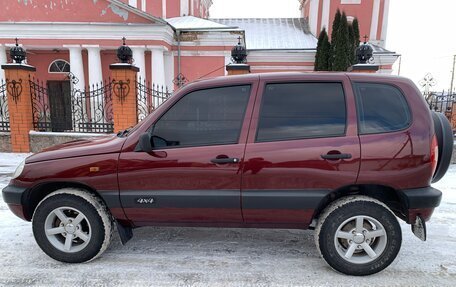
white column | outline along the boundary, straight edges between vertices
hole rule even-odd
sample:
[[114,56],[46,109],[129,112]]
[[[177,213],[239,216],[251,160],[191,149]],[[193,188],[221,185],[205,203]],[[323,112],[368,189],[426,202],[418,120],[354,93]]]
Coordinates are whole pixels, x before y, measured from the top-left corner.
[[[0,66],[4,64],[7,64],[7,60],[6,47],[4,45],[0,44]],[[5,79],[5,75],[4,70],[0,68],[0,84],[2,84],[2,80],[4,83]]]
[[94,86],[98,85],[99,87],[103,80],[102,68],[100,52],[100,47],[97,45],[83,45],[83,48],[86,48],[88,52],[88,68],[89,66],[88,72],[90,89],[92,89],[93,84]]
[[390,1],[389,0],[385,0],[384,3],[383,17],[382,24],[381,32],[381,36],[380,36],[382,41],[381,43],[382,47],[385,47],[385,45],[387,34],[388,23],[389,5]]
[[146,11],[146,0],[141,0],[141,9],[142,11]]
[[309,23],[312,34],[314,34],[317,38],[318,36],[319,31],[317,31],[318,15],[319,4],[319,0],[310,0],[309,15]]
[[81,52],[82,50],[80,45],[68,45],[63,47],[69,49],[70,66],[70,70],[73,75],[78,79],[77,83],[73,84],[73,88],[77,90],[84,90],[85,86],[85,82],[83,65],[83,61]]
[[152,71],[152,83],[156,84],[157,85],[164,85],[165,83],[165,79],[164,58],[164,54],[165,48],[163,47],[148,47],[151,49],[152,55],[151,59]]
[[180,16],[185,16],[183,15],[188,16],[189,14],[189,7],[188,3],[189,4],[188,0],[180,0]]
[[[161,86],[165,85],[165,75],[164,58],[164,54],[165,48],[162,46],[153,46],[151,47],[147,47],[151,49],[151,51],[152,79],[152,84],[155,84],[155,86],[160,88],[161,91]],[[153,101],[155,107],[156,107],[161,104],[161,102],[158,98],[154,98]]]
[[374,0],[373,7],[372,17],[371,24],[370,35],[369,42],[376,40],[377,40],[377,33],[379,16],[380,4],[380,0]]
[[133,54],[133,65],[139,68],[139,72],[137,74],[138,79],[141,79],[142,83],[146,78],[145,58],[145,56],[146,46],[129,46],[132,50]]
[[167,8],[166,4],[167,0],[162,0],[162,18],[165,19],[166,19],[167,15],[166,17],[167,11],[166,13]]
[[323,0],[322,11],[321,25],[321,29],[324,27],[326,27],[327,33],[329,29],[329,22],[330,4],[330,0]]
[[174,79],[174,56],[173,52],[168,52],[164,54],[165,77],[165,83],[169,90],[170,91],[172,91],[174,87],[173,81]]

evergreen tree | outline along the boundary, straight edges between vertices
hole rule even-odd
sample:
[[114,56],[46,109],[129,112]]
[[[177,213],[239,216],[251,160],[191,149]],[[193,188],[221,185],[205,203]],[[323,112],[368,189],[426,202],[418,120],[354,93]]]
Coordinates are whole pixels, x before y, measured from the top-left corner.
[[330,69],[329,62],[329,58],[331,53],[331,49],[329,40],[328,35],[325,28],[323,28],[319,36],[317,45],[317,49],[315,59],[314,71],[329,71]]
[[332,26],[331,37],[331,46],[329,62],[329,70],[332,70],[332,68],[335,58],[335,51],[337,44],[338,40],[338,36],[337,34],[339,29],[341,18],[341,14],[339,9],[337,9]]
[[[348,24],[345,11],[340,18],[339,24],[334,32],[334,29],[332,35],[334,34],[336,38],[332,38],[333,55],[332,70],[335,71],[346,71],[350,65],[351,60],[349,42],[350,42]],[[340,11],[335,15],[340,14]]]
[[356,64],[357,63],[356,52],[356,48],[358,48],[360,44],[360,37],[359,26],[357,18],[355,18],[352,23],[353,34],[354,46],[354,51],[352,64]]
[[354,28],[352,24],[349,24],[348,26],[349,38],[349,44],[348,42],[349,50],[349,61],[351,65],[355,64],[356,62],[356,55],[355,57],[356,49],[356,45],[355,41]]
[[354,33],[355,43],[355,48],[359,47],[360,43],[360,35],[358,19],[356,18],[353,19],[352,25]]

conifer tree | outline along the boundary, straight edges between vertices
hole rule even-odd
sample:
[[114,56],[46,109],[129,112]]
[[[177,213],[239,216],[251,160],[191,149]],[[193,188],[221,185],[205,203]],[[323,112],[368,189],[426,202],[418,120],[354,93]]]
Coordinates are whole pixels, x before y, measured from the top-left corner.
[[349,61],[351,65],[355,64],[356,62],[355,52],[356,48],[355,37],[354,32],[354,28],[352,24],[348,24],[349,40],[348,47],[349,45],[349,52],[348,57],[349,55]]
[[357,18],[356,17],[353,21],[351,26],[352,26],[353,31],[354,51],[352,64],[356,64],[357,62],[356,53],[356,49],[359,47],[360,43],[360,37],[359,26]]
[[341,14],[339,9],[337,9],[332,26],[331,37],[331,46],[329,62],[329,70],[332,70],[332,68],[335,58],[335,50],[338,44],[338,32],[340,24],[341,18]]
[[317,49],[315,59],[314,71],[326,71],[330,70],[329,62],[329,58],[331,53],[331,49],[329,40],[328,35],[325,28],[323,28],[319,36],[317,45]]
[[[350,52],[349,41],[350,43],[348,24],[345,11],[340,18],[338,22],[338,26],[335,26],[335,31],[333,27],[332,36],[334,33],[335,38],[332,38],[333,55],[332,70],[335,71],[346,71],[350,65]],[[340,12],[336,13],[336,19]]]

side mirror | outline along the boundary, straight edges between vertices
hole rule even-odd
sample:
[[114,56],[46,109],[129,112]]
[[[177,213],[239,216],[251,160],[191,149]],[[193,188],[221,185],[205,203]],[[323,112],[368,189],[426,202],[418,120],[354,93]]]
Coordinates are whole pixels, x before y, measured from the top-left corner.
[[140,135],[138,144],[137,145],[135,148],[134,152],[152,152],[153,148],[151,141],[151,137],[149,133],[144,133]]

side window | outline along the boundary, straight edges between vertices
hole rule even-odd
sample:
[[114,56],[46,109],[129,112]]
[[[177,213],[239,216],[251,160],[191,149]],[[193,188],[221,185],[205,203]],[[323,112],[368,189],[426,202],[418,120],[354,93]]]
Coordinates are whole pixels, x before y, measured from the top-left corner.
[[403,95],[400,90],[393,86],[385,84],[369,83],[363,83],[359,82],[354,84],[355,95],[356,101],[359,126],[359,134],[368,134],[397,131],[401,130],[409,126],[411,122],[411,117],[409,108],[404,96]]
[[340,136],[345,134],[346,120],[346,106],[342,83],[282,83],[280,84],[267,84],[263,95],[256,141],[261,142],[319,137],[323,137]]
[[250,85],[244,85],[209,89],[192,92],[186,95],[182,98],[163,115],[155,124],[153,130],[154,147],[164,147],[168,146],[179,147],[202,146],[212,145],[231,144],[237,143],[239,138],[241,128],[250,94]]

